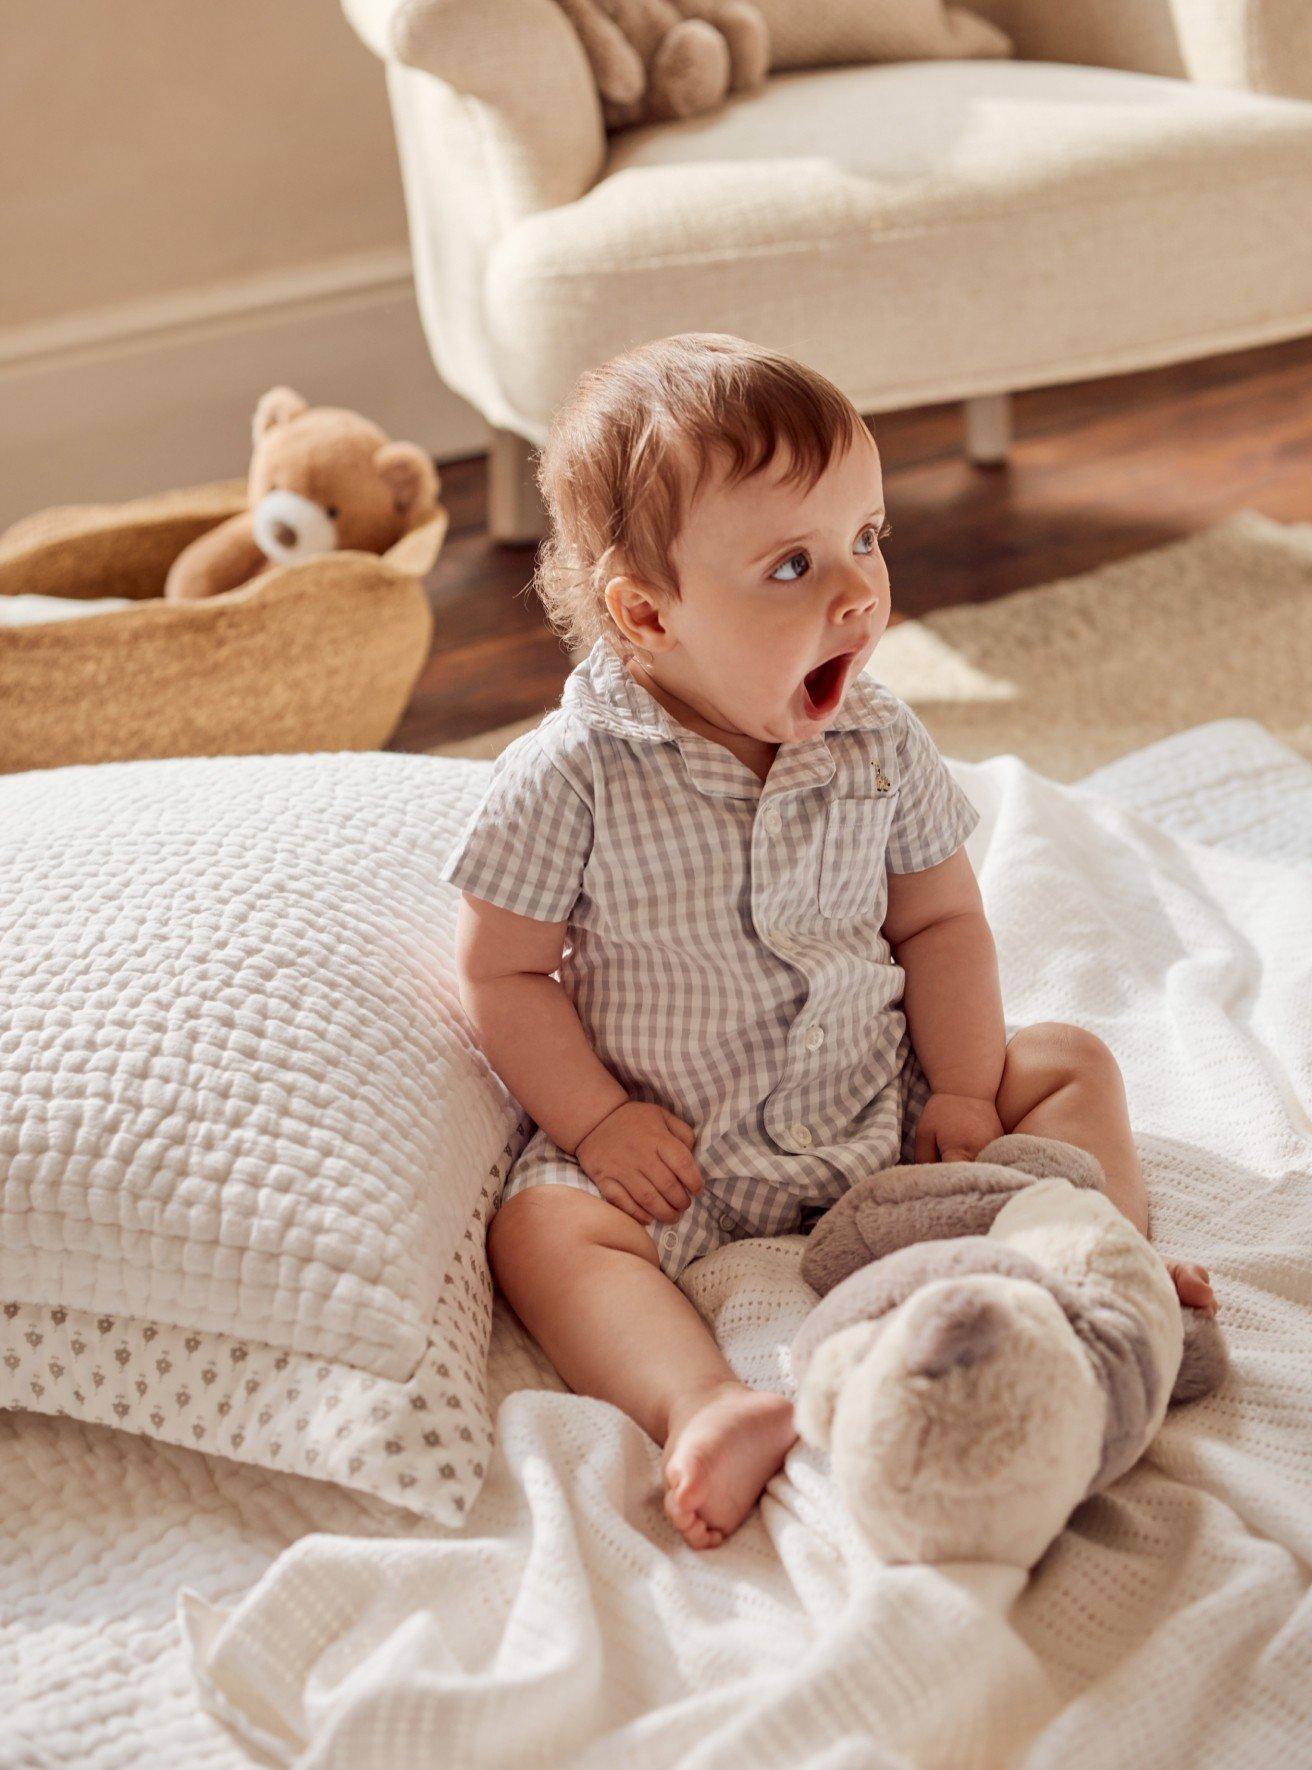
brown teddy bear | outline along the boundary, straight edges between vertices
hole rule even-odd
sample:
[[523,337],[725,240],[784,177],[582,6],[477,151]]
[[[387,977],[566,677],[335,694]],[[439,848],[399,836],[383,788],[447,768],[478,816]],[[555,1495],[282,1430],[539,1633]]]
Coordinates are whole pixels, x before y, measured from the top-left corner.
[[689,117],[717,107],[729,91],[752,91],[764,85],[769,65],[769,41],[766,23],[752,0],[557,0],[581,40],[593,70],[607,128],[614,129],[648,121]]
[[204,599],[238,587],[272,568],[337,549],[382,553],[434,513],[440,479],[429,455],[416,444],[391,441],[381,429],[358,414],[345,409],[313,408],[291,388],[275,387],[261,397],[253,421],[253,452],[248,481],[249,508],[205,533],[179,553],[167,575],[163,596],[172,601]]

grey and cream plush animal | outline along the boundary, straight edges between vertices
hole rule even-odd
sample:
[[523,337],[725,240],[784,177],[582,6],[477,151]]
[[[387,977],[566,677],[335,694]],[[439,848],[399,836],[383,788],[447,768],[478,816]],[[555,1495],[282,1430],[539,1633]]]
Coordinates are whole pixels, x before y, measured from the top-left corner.
[[1192,1400],[1216,1387],[1225,1373],[1225,1349],[1215,1321],[1181,1306],[1164,1260],[1105,1196],[1103,1171],[1091,1155],[1065,1142],[1012,1133],[987,1144],[974,1162],[898,1166],[859,1183],[818,1221],[803,1257],[802,1275],[824,1297],[793,1342],[798,1428],[808,1443],[828,1451],[843,1499],[877,1553],[891,1561],[990,1560],[1029,1568],[1038,1560],[1083,1499],[1106,1488],[1137,1460],[1159,1429],[1169,1403]]

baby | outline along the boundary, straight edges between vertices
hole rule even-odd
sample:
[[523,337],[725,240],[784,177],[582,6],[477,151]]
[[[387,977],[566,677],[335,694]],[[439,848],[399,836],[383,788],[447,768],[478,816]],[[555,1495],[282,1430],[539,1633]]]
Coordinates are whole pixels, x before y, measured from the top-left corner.
[[[1006,1034],[994,946],[964,842],[979,819],[912,710],[863,671],[890,619],[889,577],[879,544],[888,531],[879,455],[867,425],[837,387],[792,359],[726,334],[687,334],[635,348],[585,375],[552,426],[539,473],[553,529],[539,559],[538,588],[554,626],[584,656],[554,711],[498,758],[487,793],[442,873],[462,889],[456,944],[461,1000],[491,1064],[537,1126],[510,1173],[489,1232],[489,1259],[506,1298],[573,1389],[614,1402],[663,1446],[664,1510],[693,1548],[717,1546],[747,1515],[795,1439],[790,1402],[738,1382],[677,1280],[691,1261],[736,1238],[803,1231],[857,1179],[900,1161],[967,1160],[1005,1131],[1057,1137],[1088,1149],[1103,1165],[1111,1198],[1146,1233],[1147,1207],[1119,1069],[1104,1043],[1079,1027],[1048,1023]],[[1204,1269],[1173,1267],[1184,1301],[1214,1308]]]

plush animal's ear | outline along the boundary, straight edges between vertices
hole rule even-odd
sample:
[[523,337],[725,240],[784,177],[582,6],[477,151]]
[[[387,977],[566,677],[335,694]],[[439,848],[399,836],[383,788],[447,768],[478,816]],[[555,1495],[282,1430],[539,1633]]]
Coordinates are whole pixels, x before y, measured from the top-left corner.
[[267,391],[258,402],[252,426],[252,441],[257,445],[268,432],[298,416],[308,409],[308,401],[287,386],[277,386]]
[[389,442],[380,448],[374,457],[375,468],[391,489],[398,514],[412,519],[435,504],[439,483],[437,473],[430,456],[415,444],[403,442]]
[[825,1450],[829,1448],[835,1410],[844,1384],[883,1332],[885,1320],[859,1322],[824,1339],[809,1358],[802,1373],[795,1413],[797,1429],[805,1441],[816,1449]]

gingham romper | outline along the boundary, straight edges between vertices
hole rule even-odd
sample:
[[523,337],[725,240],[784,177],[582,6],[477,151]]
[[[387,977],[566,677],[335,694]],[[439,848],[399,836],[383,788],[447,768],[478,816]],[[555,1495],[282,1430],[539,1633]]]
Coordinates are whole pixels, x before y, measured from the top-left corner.
[[[690,1261],[735,1238],[802,1231],[859,1178],[913,1156],[915,1124],[929,1091],[900,1007],[905,975],[880,932],[887,901],[886,871],[922,871],[955,853],[980,817],[949,772],[920,720],[896,695],[866,675],[854,680],[824,735],[780,747],[765,783],[729,750],[675,722],[601,639],[565,683],[561,705],[496,759],[486,794],[440,874],[469,894],[529,918],[569,924],[559,974],[597,1055],[634,1099],[659,1103],[692,1125],[704,1189],[673,1225],[650,1224],[662,1270],[676,1279]],[[501,1201],[528,1187],[551,1184],[598,1191],[576,1162],[536,1127],[507,1177]]]

